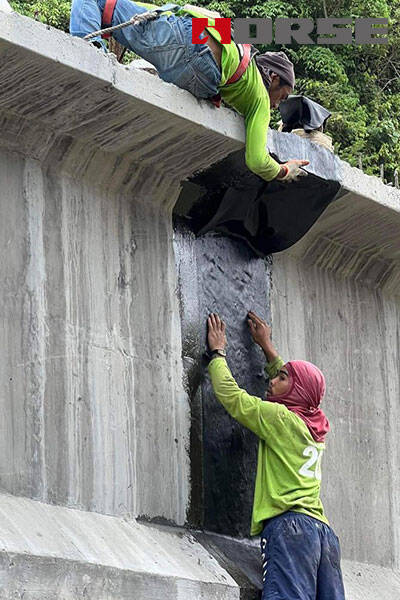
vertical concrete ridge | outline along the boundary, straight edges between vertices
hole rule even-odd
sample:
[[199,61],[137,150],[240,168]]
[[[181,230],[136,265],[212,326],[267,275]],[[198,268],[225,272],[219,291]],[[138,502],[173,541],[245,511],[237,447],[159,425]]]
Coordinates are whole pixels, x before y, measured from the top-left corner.
[[23,176],[23,188],[24,206],[27,222],[27,253],[25,291],[23,302],[24,320],[27,326],[23,331],[23,343],[27,350],[27,359],[24,370],[27,394],[25,401],[25,411],[28,421],[27,426],[33,432],[29,442],[27,439],[26,453],[32,455],[32,479],[30,483],[32,493],[34,498],[47,499],[47,472],[45,442],[46,438],[44,429],[45,425],[44,408],[46,381],[45,359],[46,351],[45,347],[47,335],[46,316],[47,310],[45,289],[46,271],[43,228],[44,210],[44,201],[43,178],[40,167],[36,161],[26,160]]

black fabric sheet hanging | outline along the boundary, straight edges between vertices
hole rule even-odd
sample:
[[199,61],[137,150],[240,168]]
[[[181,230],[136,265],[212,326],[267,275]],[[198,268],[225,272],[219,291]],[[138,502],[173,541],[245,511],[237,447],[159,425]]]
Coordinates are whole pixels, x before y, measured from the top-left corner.
[[322,214],[327,207],[338,195],[341,186],[335,175],[334,171],[330,174],[327,166],[327,176],[332,175],[331,179],[323,179],[313,174],[301,178],[295,183],[286,184],[276,181],[266,182],[249,171],[245,164],[244,152],[241,150],[231,155],[211,168],[196,175],[183,185],[181,195],[174,210],[175,217],[183,217],[192,231],[199,236],[211,232],[222,233],[231,237],[242,239],[250,246],[256,255],[264,257],[270,254],[285,250],[302,238]]
[[283,127],[282,131],[286,132],[290,132],[294,129],[301,128],[308,132],[322,128],[325,129],[326,123],[331,115],[331,113],[321,105],[314,101],[304,96],[296,95],[292,95],[286,100],[281,102],[279,106],[279,111],[282,117]]

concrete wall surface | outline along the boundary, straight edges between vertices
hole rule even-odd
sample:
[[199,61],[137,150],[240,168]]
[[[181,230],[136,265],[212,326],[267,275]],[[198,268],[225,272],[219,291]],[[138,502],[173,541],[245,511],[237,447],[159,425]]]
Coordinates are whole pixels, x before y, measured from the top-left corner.
[[[45,501],[112,514],[134,514],[159,515],[182,524],[185,520],[188,491],[188,464],[186,447],[189,423],[187,399],[181,383],[179,317],[174,296],[175,285],[167,211],[150,203],[131,202],[130,197],[113,195],[67,175],[45,171],[39,162],[3,150],[0,154],[0,172],[4,185],[0,199],[1,209],[1,346],[8,349],[0,367],[2,411],[5,434],[1,437],[0,484],[4,491]],[[163,181],[163,191],[173,194],[173,189]],[[165,299],[161,307],[157,298],[161,296]]]
[[274,257],[272,292],[272,314],[275,342],[286,359],[307,359],[320,366],[327,378],[327,392],[323,407],[332,423],[332,430],[327,439],[327,449],[323,466],[323,499],[328,516],[333,525],[340,533],[344,558],[400,569],[400,452],[398,443],[400,418],[399,377],[400,302],[398,298],[384,296],[380,291],[344,278],[286,256]]
[[[324,500],[330,519],[342,540],[348,600],[398,600],[400,587],[399,490],[399,346],[398,313],[400,193],[367,176],[320,148],[295,136],[270,132],[268,147],[280,159],[309,157],[313,176],[340,183],[341,193],[298,245],[273,261],[256,258],[242,242],[211,235],[199,239],[173,222],[172,213],[184,180],[244,147],[243,118],[228,109],[216,109],[143,70],[126,68],[87,43],[17,14],[0,11],[0,184],[0,408],[2,419],[0,442],[0,598],[88,600],[147,599],[258,600],[261,583],[257,541],[246,540],[256,441],[230,420],[213,399],[201,365],[207,311],[218,310],[231,322],[232,367],[241,384],[261,394],[264,384],[261,358],[250,344],[243,314],[251,307],[272,318],[274,338],[284,356],[315,360],[327,374],[329,390],[325,405],[333,426],[325,462]],[[184,524],[190,529],[208,527],[213,533],[182,530]]]
[[12,12],[12,9],[10,5],[7,0],[0,0],[0,10],[4,11],[5,12]]

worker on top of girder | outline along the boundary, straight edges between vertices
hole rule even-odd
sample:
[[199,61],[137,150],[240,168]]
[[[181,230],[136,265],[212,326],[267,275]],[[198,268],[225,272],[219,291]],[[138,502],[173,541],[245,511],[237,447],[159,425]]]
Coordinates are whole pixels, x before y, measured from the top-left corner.
[[344,590],[341,573],[339,540],[329,525],[320,499],[321,459],[325,446],[325,437],[330,428],[329,423],[320,406],[325,390],[325,378],[317,366],[305,361],[290,361],[285,364],[272,344],[269,326],[254,313],[249,312],[248,322],[253,339],[265,353],[270,383],[264,401],[239,388],[227,365],[225,348],[226,344],[225,325],[218,315],[212,314],[208,319],[209,371],[215,395],[232,417],[255,433],[259,437],[258,460],[251,528],[251,535],[261,534],[261,548],[263,563],[263,600],[344,600]]
[[[154,65],[162,79],[189,91],[198,98],[209,98],[218,106],[220,98],[244,116],[246,131],[246,164],[249,169],[267,181],[273,180],[292,181],[305,173],[301,168],[309,163],[305,160],[290,160],[280,166],[267,152],[267,136],[270,119],[270,107],[275,108],[294,90],[295,80],[293,65],[283,52],[268,52],[260,55],[254,47],[247,44],[220,44],[220,33],[213,28],[206,29],[209,35],[205,43],[192,44],[192,17],[205,17],[199,8],[191,7],[176,7],[177,15],[163,11],[163,7],[127,0],[72,0],[70,31],[72,35],[82,37],[109,26],[117,26],[129,20],[136,15],[142,15],[152,9],[159,11],[157,18],[112,31],[112,35],[118,42]],[[95,44],[104,45],[100,35],[91,39]],[[172,9],[175,5],[165,5]]]

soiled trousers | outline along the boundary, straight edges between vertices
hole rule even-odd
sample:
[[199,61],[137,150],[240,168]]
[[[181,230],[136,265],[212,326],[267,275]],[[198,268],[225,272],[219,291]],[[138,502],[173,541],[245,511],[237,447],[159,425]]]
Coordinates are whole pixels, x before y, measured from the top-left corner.
[[262,600],[344,600],[345,596],[340,563],[340,547],[338,538],[329,526],[318,520],[303,514],[289,511],[266,521],[261,538],[261,549],[263,565],[263,589]]

